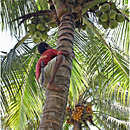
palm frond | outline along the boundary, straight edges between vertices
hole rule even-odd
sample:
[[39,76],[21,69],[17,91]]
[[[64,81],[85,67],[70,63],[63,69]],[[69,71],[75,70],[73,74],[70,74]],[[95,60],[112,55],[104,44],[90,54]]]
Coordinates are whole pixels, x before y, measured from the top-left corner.
[[[68,103],[72,106],[80,100],[80,95],[84,95],[82,99],[85,100],[90,100],[94,102],[94,109],[96,110],[94,114],[94,121],[97,125],[102,127],[106,129],[110,129],[115,128],[124,129],[129,128],[128,117],[129,108],[127,107],[129,104],[129,94],[130,96],[129,87],[129,65],[130,67],[129,58],[129,32],[128,34],[129,27],[129,23],[126,21],[121,24],[114,30],[109,29],[105,30],[97,23],[97,19],[94,14],[90,13],[88,23],[91,23],[84,32],[81,29],[80,33],[76,31],[75,36],[74,47],[76,56],[76,60],[72,61],[74,65],[72,70],[71,83]],[[5,58],[1,57],[3,60],[1,65],[2,75],[2,86],[1,90],[2,100],[2,107],[5,112],[6,123],[7,127],[10,126],[15,129],[29,129],[30,123],[34,129],[33,125],[38,125],[39,121],[39,117],[44,101],[44,93],[39,86],[36,81],[35,76],[35,66],[39,56],[37,55],[36,50],[36,45],[29,46],[29,40],[21,44],[24,41],[19,41],[17,45],[9,52]],[[45,0],[33,1],[29,1],[25,0],[19,1],[6,1],[2,0],[1,5],[2,3],[1,19],[2,17],[2,27],[11,30],[11,33],[20,34],[22,35],[24,27],[26,33],[26,22],[22,27],[18,29],[18,20],[12,23],[8,23],[8,22],[26,14],[34,12],[40,10],[48,9],[48,5]],[[50,35],[46,42],[55,47],[58,36],[58,29],[56,28],[50,32],[49,31]],[[125,4],[128,5],[128,0],[118,1],[114,1],[118,7],[118,10],[128,15],[123,9]],[[72,126],[65,125],[64,129],[72,128]]]
[[79,61],[74,60],[73,62],[73,66],[71,78],[70,87],[70,93],[72,93],[72,95],[74,102],[73,101],[74,104],[78,103],[79,99],[78,99],[80,94],[82,94],[86,89],[86,87],[88,87],[86,80],[86,79],[87,78],[83,77],[84,73],[84,70],[80,68],[82,68],[82,66],[77,62]]
[[129,47],[130,49],[129,40],[129,35],[128,31],[129,29],[129,25],[130,23],[129,23],[125,21],[124,23],[119,25],[118,28],[113,31],[111,39],[114,41],[115,41],[116,45],[121,48],[121,49],[124,53],[128,55],[129,53]]
[[[29,73],[25,75],[24,82],[21,87],[21,91],[20,89],[15,95],[15,97],[16,101],[14,103],[14,100],[11,100],[11,102],[9,106],[9,114],[7,116],[7,121],[10,126],[15,126],[15,129],[24,129],[26,123],[28,118],[30,119],[34,119],[37,114],[38,119],[39,118],[40,118],[39,116],[42,110],[42,103],[40,98],[38,94],[37,95],[38,88],[36,88],[36,83],[32,77],[32,75],[36,75],[35,74],[33,71],[33,70],[35,66],[35,62],[33,63],[34,58],[33,56],[30,62],[29,67],[27,73]],[[32,85],[34,87],[29,87]],[[14,90],[15,92],[15,89]],[[24,127],[21,127],[22,126]]]
[[[101,57],[106,56],[108,57],[109,56],[113,64],[109,63],[107,64],[111,66],[107,68],[110,70],[106,70],[107,77],[110,74],[109,81],[110,83],[110,78],[114,78],[114,81],[116,81],[117,78],[118,80],[118,81],[114,83],[118,84],[116,83],[119,82],[119,78],[120,80],[121,82],[121,79],[118,77],[124,76],[122,75],[126,75],[124,79],[124,81],[126,81],[127,82],[125,87],[123,88],[126,89],[126,87],[128,91],[128,82],[129,70],[128,66],[129,68],[129,58],[126,54],[123,53],[122,55],[122,51],[118,48],[114,46],[109,46],[111,45],[108,41],[108,44],[102,37],[99,33],[99,32],[96,31],[93,25],[86,20],[86,22],[88,25],[95,33],[96,34],[100,37],[104,44],[106,49],[108,50],[106,50],[101,51],[100,49],[100,53],[102,53]],[[96,61],[98,57],[96,55],[94,58],[94,55],[92,60],[89,60],[93,62],[93,63],[89,62],[93,65],[94,62],[95,65],[94,60]],[[107,56],[106,54],[104,56],[104,51],[107,52]],[[123,58],[124,56],[125,55],[125,59]],[[113,45],[116,43],[111,44]],[[125,62],[125,66],[124,64]],[[122,68],[122,72],[121,70]],[[116,77],[115,75],[116,73]],[[108,73],[109,71],[109,74]],[[128,80],[125,80],[126,79]],[[114,86],[113,87],[114,89]]]
[[10,23],[7,23],[17,18],[18,17],[34,11],[36,8],[37,10],[37,6],[35,0],[34,1],[30,0],[32,1],[25,0],[19,1],[8,1],[2,0],[1,3],[1,8],[2,6],[1,11],[2,27],[3,27],[2,30],[5,29],[9,29],[12,35],[13,34],[18,34],[22,35],[23,33],[23,29],[24,27],[26,31],[26,26],[25,26],[26,24],[23,26],[19,28],[18,27],[18,21],[8,24]]
[[[129,126],[129,113],[130,109],[127,107],[122,106],[115,102],[115,100],[108,99],[102,98],[102,99],[98,96],[97,95],[97,99],[93,97],[93,93],[92,95],[89,95],[89,91],[85,91],[82,95],[82,100],[91,102],[93,105],[93,109],[92,107],[93,113],[93,121],[95,125],[96,123],[96,126],[102,129],[106,129],[108,130],[118,128],[120,129],[125,128],[123,129],[127,128],[128,130]],[[94,94],[99,92],[95,90],[96,92]]]
[[2,69],[2,87],[1,89],[2,93],[2,97],[3,111],[5,111],[6,118],[5,118],[7,126],[9,125],[12,128],[19,129],[23,129],[26,125],[28,119],[35,119],[35,118],[39,119],[40,117],[39,116],[41,112],[44,99],[44,92],[41,91],[41,89],[37,83],[35,78],[35,68],[38,58],[36,55],[36,45],[31,43],[31,47],[26,41],[24,43],[20,45],[16,45],[3,60],[1,65]]

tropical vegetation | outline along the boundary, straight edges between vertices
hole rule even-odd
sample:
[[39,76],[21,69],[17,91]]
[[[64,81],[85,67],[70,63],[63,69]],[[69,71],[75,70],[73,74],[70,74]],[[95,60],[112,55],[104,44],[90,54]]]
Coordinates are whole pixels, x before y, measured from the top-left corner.
[[[12,1],[1,0],[1,30],[9,29],[12,37],[14,34],[18,42],[16,44],[10,51],[1,55],[1,96],[2,118],[1,116],[2,129],[13,130],[46,130],[50,129],[55,130],[61,129],[66,130],[87,130],[94,129],[109,130],[113,129],[126,130],[130,128],[129,115],[130,111],[129,104],[130,91],[129,78],[129,68],[130,64],[129,59],[129,15],[128,0],[113,0],[109,1],[105,0],[51,0],[10,0]],[[65,88],[65,92],[61,93],[50,90],[44,91],[41,85],[37,83],[35,75],[35,67],[40,55],[37,51],[37,45],[40,40],[45,41],[55,48],[64,51],[75,52],[75,59],[67,58],[61,67],[57,75],[56,80],[57,83],[63,85]],[[102,7],[104,4],[108,5],[104,8]],[[102,13],[106,15],[101,17]],[[34,26],[29,27],[31,23]],[[41,18],[42,24],[40,22],[39,22]],[[110,12],[110,6],[112,10]],[[106,13],[110,13],[107,16]],[[38,33],[35,34],[36,30]]]

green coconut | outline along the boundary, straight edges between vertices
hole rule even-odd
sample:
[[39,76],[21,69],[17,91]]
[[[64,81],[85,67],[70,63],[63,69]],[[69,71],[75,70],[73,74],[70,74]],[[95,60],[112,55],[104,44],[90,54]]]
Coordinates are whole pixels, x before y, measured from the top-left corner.
[[118,25],[118,24],[117,20],[113,19],[115,20],[110,20],[109,23],[109,27],[112,29],[116,28]]
[[48,17],[49,19],[49,15],[47,14],[43,16],[47,19]]
[[100,10],[103,12],[106,12],[110,10],[110,5],[106,3],[102,5]]
[[34,34],[34,36],[36,39],[40,39],[42,37],[42,33],[40,31],[36,31]]
[[48,25],[53,28],[57,27],[56,23],[52,22],[53,23],[49,23]]
[[101,26],[102,22],[100,18],[99,17],[98,22]]
[[52,19],[54,18],[50,17],[46,19],[46,23],[48,24],[52,22],[54,20]]
[[32,28],[31,29],[30,28],[28,32],[32,37],[36,31],[36,29]]
[[42,34],[42,38],[41,36],[42,40],[44,40],[48,39],[48,34],[45,32],[43,32]]
[[117,13],[116,11],[112,10],[110,10],[109,14],[109,18],[112,19],[114,19],[116,17]]
[[102,25],[104,29],[108,29],[109,27],[109,22],[108,21],[106,22],[102,22]]
[[99,11],[95,11],[97,12],[95,13],[98,18],[102,16],[101,15],[104,13],[100,10],[97,10]]
[[111,9],[115,9],[116,7],[115,3],[111,3],[110,8]]
[[51,28],[47,27],[45,28],[45,32],[47,32],[51,30],[49,29]]
[[40,41],[40,39],[36,39],[34,36],[32,39],[34,43],[39,43]]
[[100,18],[101,20],[101,21],[105,22],[108,21],[109,18],[108,13],[103,13]]
[[36,18],[32,18],[31,21],[33,24],[36,24],[38,20]]
[[119,22],[123,22],[125,20],[125,16],[123,14],[119,13],[117,13],[116,20]]
[[31,28],[35,29],[36,27],[36,25],[34,24],[28,24],[27,27],[29,29],[33,29]]
[[40,19],[40,23],[44,24],[46,21],[46,19],[42,18]]
[[36,28],[37,28],[38,31],[44,31],[45,29],[45,28],[44,24],[37,24]]

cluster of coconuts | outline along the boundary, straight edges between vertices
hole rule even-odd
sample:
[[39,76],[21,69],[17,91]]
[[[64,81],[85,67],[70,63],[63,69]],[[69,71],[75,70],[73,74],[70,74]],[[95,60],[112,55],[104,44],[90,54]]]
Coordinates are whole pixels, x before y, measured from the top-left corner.
[[115,9],[115,7],[114,3],[111,5],[107,3],[104,3],[100,8],[100,9],[95,12],[97,13],[95,13],[98,18],[98,23],[102,25],[104,29],[108,29],[109,28],[113,29],[117,27],[118,25],[118,21],[120,23],[124,21],[125,20],[125,16],[121,13],[117,13],[114,9]]
[[44,41],[48,38],[48,34],[47,33],[50,29],[52,27],[56,27],[56,24],[52,23],[50,23],[48,22],[52,20],[51,19],[47,13],[46,15],[42,16],[32,17],[34,18],[30,19],[31,21],[32,22],[27,25],[28,31],[28,32],[31,36],[34,43],[38,43],[40,41]]
[[[66,112],[69,113],[69,118],[66,119],[68,124],[74,124],[74,121],[78,121],[77,122],[82,120],[83,115],[84,115],[88,114],[89,118],[89,120],[87,117],[86,120],[87,120],[88,122],[91,117],[91,121],[93,118],[92,113],[93,113],[92,109],[92,105],[91,104],[87,105],[89,104],[84,104],[84,103],[80,105],[78,105],[73,109],[70,108],[72,107],[66,107]],[[84,119],[85,121],[85,118],[83,118]]]

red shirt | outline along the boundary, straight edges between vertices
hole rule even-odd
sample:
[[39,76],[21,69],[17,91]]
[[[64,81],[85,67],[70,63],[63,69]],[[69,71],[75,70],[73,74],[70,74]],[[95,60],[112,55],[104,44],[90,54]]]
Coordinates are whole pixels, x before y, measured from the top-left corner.
[[42,53],[41,57],[40,57],[36,66],[36,76],[37,82],[41,71],[41,61],[44,61],[44,68],[46,66],[48,62],[58,55],[61,55],[62,53],[62,51],[57,50],[53,49],[50,49],[46,50],[46,51]]

